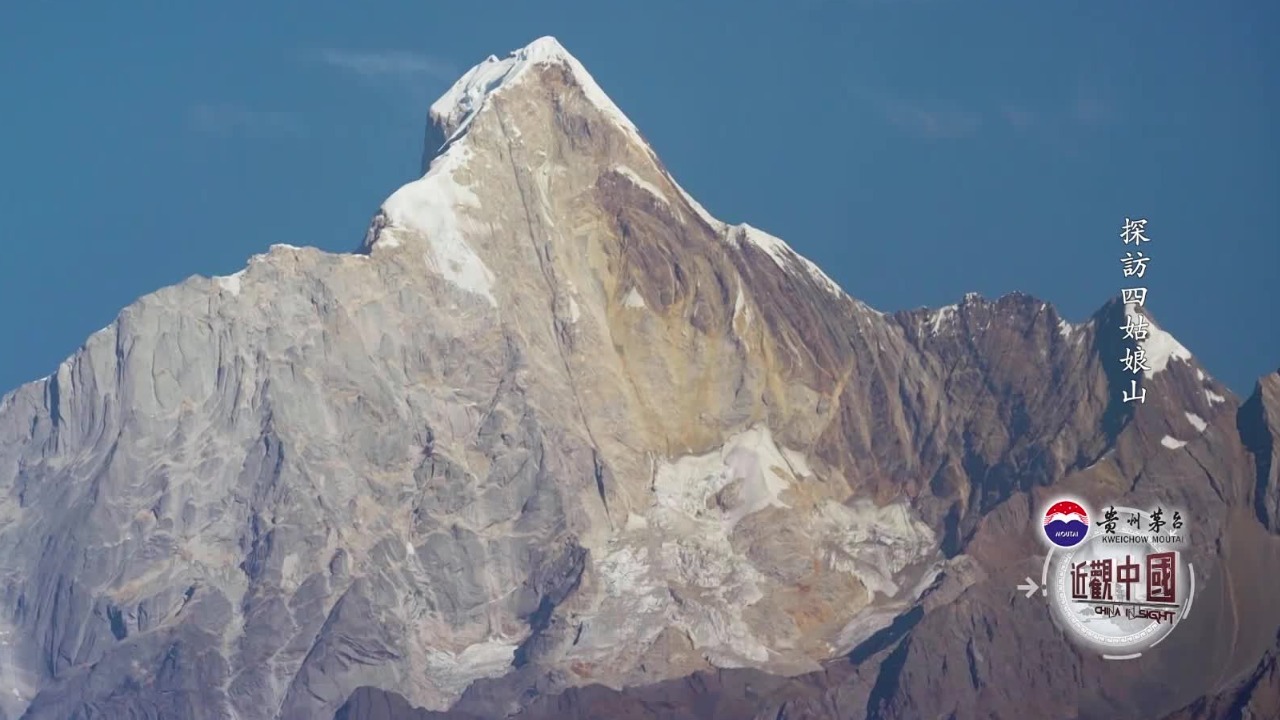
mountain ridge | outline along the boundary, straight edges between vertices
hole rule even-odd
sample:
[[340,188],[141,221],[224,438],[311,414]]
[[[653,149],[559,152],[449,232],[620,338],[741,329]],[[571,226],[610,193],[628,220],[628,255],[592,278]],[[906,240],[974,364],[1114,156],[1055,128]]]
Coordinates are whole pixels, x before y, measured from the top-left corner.
[[[1036,687],[1039,706],[1140,718],[1153,700],[1169,712],[1221,688],[1171,653],[1119,667],[1079,653],[1050,625],[1045,607],[1013,597],[1041,550],[1028,533],[1040,502],[1064,491],[1099,502],[1116,495],[1186,507],[1207,589],[1195,616],[1167,644],[1244,673],[1264,651],[1276,614],[1239,596],[1244,571],[1276,558],[1266,455],[1275,400],[1268,394],[1238,428],[1239,404],[1176,341],[1155,343],[1164,365],[1139,380],[1154,396],[1139,408],[1119,400],[1120,325],[1131,309],[1112,299],[1083,324],[1067,325],[1048,304],[1019,292],[989,302],[971,294],[951,309],[879,314],[830,285],[774,237],[718,222],[682,192],[647,145],[595,102],[557,47],[540,40],[508,67],[493,59],[480,66],[508,81],[483,97],[466,93],[469,114],[438,112],[441,129],[457,125],[421,179],[394,192],[351,255],[277,245],[232,277],[192,279],[141,298],[48,377],[0,399],[0,615],[9,645],[0,711],[32,718],[106,715],[303,718],[421,707],[455,716],[591,717],[589,708],[664,707],[685,718],[714,696],[736,718],[754,702],[796,715],[890,717],[1017,715],[1020,688]],[[404,703],[358,690],[372,686],[403,693]],[[1013,662],[1034,649],[1040,662]]]

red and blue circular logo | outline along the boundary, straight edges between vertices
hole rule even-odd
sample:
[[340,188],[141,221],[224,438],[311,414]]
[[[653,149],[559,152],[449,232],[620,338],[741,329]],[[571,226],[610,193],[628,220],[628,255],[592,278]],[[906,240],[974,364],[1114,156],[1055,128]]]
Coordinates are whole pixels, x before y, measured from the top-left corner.
[[1062,500],[1054,503],[1047,511],[1044,520],[1044,531],[1049,541],[1059,547],[1072,547],[1083,541],[1089,530],[1089,520],[1085,509],[1078,503],[1068,500]]

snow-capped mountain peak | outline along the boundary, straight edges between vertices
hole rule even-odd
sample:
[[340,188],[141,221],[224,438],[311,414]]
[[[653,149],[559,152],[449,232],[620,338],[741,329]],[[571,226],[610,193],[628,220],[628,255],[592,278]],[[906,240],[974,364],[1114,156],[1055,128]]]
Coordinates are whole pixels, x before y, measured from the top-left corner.
[[[500,59],[493,55],[469,70],[430,107],[423,176],[399,189],[386,202],[363,247],[393,249],[408,241],[427,250],[429,265],[452,284],[499,307],[502,303],[493,288],[510,258],[499,257],[516,245],[490,237],[493,226],[520,227],[533,207],[541,214],[553,205],[594,194],[601,175],[619,174],[671,207],[678,217],[699,220],[713,236],[739,253],[748,245],[763,251],[781,270],[817,285],[837,297],[845,296],[837,283],[780,239],[750,226],[731,224],[715,218],[679,185],[638,130],[577,59],[553,37],[542,37]],[[506,205],[513,214],[512,225],[496,222]],[[561,229],[548,227],[545,238],[558,236]]]
[[[435,104],[434,121],[453,136],[422,175],[385,201],[357,256],[277,244],[233,277],[190,280],[138,300],[46,377],[0,399],[0,717],[349,718],[417,716],[554,718],[625,716],[654,699],[687,716],[702,706],[824,719],[1024,716],[1026,707],[1102,708],[1094,716],[1155,718],[1222,687],[1221,673],[1178,661],[1128,667],[1072,649],[1031,598],[1009,598],[1043,554],[1026,536],[1042,496],[1184,507],[1197,564],[1221,591],[1196,596],[1198,617],[1231,619],[1178,628],[1180,643],[1223,667],[1259,669],[1239,682],[1269,677],[1275,659],[1257,659],[1280,620],[1264,597],[1280,597],[1280,577],[1235,571],[1266,567],[1280,551],[1280,375],[1269,376],[1242,408],[1153,322],[1142,344],[1151,375],[1122,380],[1154,387],[1145,409],[1119,412],[1123,307],[1111,302],[1063,343],[1056,310],[1021,292],[990,302],[975,294],[944,310],[881,315],[857,311],[828,278],[768,232],[716,220],[683,191],[576,60],[550,37],[481,64]],[[1161,688],[1139,681],[1154,667],[1164,673]],[[1220,708],[1241,708],[1230,687]],[[987,632],[995,608],[1003,631]]]
[[635,126],[604,92],[581,63],[554,37],[544,36],[500,59],[492,55],[468,71],[430,107],[429,118],[443,136],[445,145],[459,137],[493,96],[517,84],[526,76],[529,69],[537,66],[558,64],[566,67],[586,98],[618,125],[639,137],[639,133]]

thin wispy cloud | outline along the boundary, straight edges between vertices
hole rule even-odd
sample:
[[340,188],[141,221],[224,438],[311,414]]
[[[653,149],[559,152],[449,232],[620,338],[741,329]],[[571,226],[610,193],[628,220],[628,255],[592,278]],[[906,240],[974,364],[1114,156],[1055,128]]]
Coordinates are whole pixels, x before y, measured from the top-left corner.
[[1022,132],[1031,130],[1037,123],[1038,119],[1036,113],[1024,107],[1010,103],[1005,103],[1000,110],[1000,116],[1008,126],[1017,131]]
[[297,116],[287,112],[259,110],[236,104],[218,103],[202,103],[189,108],[187,119],[190,127],[197,132],[225,137],[234,136],[244,136],[270,138],[297,137],[305,134],[305,127]]
[[1090,126],[1098,126],[1107,124],[1116,119],[1115,109],[1097,93],[1081,87],[1077,92],[1071,111],[1072,118],[1078,123]]
[[458,74],[452,63],[418,53],[405,51],[356,51],[336,49],[323,49],[318,54],[319,60],[329,66],[369,80],[380,81],[412,81],[424,79],[439,80],[453,80]]
[[958,139],[971,136],[980,129],[984,121],[981,113],[949,104],[928,102],[883,96],[875,99],[875,104],[885,121],[899,130],[919,138],[934,140]]
[[903,134],[928,141],[960,140],[976,136],[984,130],[1012,132],[1021,135],[1061,135],[1115,124],[1122,119],[1104,84],[1095,78],[1092,82],[1080,82],[1060,93],[1058,103],[1028,103],[1025,98],[1011,97],[981,101],[971,98],[942,99],[928,95],[911,95],[875,87],[848,87],[850,94],[888,125]]
[[1121,95],[1115,82],[1114,71],[1105,64],[1095,63],[1087,63],[1076,71],[1074,85],[1065,99],[1069,104],[1067,111],[1069,121],[1081,126],[1094,128],[1118,123],[1124,120]]

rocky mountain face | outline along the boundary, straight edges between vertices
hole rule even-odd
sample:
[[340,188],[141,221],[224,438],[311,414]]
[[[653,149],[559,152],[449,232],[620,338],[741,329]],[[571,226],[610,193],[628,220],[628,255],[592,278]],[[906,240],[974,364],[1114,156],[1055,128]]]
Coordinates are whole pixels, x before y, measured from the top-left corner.
[[[561,45],[547,38],[470,70],[432,109],[425,176],[393,193],[352,255],[277,245],[233,277],[193,278],[135,302],[46,378],[0,400],[0,718],[843,718],[1229,718],[1276,708],[1280,505],[1275,458],[1280,417],[1280,377],[1270,376],[1243,406],[1158,327],[1147,342],[1146,404],[1122,403],[1120,326],[1131,309],[1112,301],[1082,325],[1064,322],[1049,305],[1022,294],[886,316],[851,298],[819,270],[766,232],[714,219],[676,184],[640,134]],[[1201,588],[1192,614],[1159,650],[1120,664],[1080,652],[1051,624],[1047,605],[1015,590],[1044,560],[1032,531],[1040,504],[1054,494],[1185,508]]]

